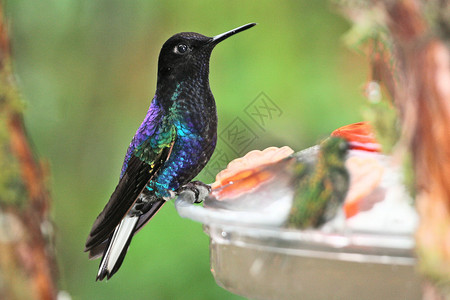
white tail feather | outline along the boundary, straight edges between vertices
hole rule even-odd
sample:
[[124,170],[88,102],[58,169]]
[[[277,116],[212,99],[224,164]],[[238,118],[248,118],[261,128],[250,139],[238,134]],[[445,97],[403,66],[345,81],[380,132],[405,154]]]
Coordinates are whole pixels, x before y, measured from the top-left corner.
[[131,217],[127,215],[116,228],[113,235],[110,243],[99,268],[98,277],[105,270],[109,275],[113,269],[128,240],[133,233],[135,227],[140,217],[136,216]]

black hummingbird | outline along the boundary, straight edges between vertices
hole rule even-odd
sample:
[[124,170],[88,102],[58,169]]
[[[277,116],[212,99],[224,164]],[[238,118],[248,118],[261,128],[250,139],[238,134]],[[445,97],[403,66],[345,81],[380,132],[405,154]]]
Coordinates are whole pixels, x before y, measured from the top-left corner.
[[143,123],[139,127],[130,144],[124,160],[119,182],[109,201],[94,223],[85,246],[91,259],[102,257],[96,280],[109,279],[120,267],[125,256],[133,235],[146,224],[165,202],[184,190],[191,190],[199,199],[202,194],[209,192],[209,187],[201,182],[190,182],[206,165],[215,149],[217,137],[217,115],[215,101],[209,85],[209,63],[212,50],[218,43],[235,34],[253,27],[256,23],[250,23],[214,37],[208,37],[197,33],[189,32],[178,33],[167,40],[162,47],[159,57],[156,92]]

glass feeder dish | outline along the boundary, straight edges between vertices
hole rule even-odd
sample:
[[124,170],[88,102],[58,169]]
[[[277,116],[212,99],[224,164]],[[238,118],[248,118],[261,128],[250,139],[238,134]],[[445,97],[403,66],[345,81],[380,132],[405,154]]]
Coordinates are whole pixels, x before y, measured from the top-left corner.
[[236,294],[253,299],[326,299],[368,299],[421,299],[421,281],[415,272],[415,260],[413,252],[414,240],[412,235],[363,233],[350,232],[346,233],[329,233],[317,230],[296,230],[265,226],[263,220],[252,214],[242,222],[246,215],[233,211],[207,208],[192,204],[189,199],[180,196],[175,203],[178,212],[181,216],[203,223],[205,232],[210,238],[210,257],[211,271],[218,285]]
[[[339,216],[318,229],[300,230],[284,227],[291,206],[294,192],[289,187],[289,172],[280,171],[268,184],[249,194],[239,194],[233,201],[219,201],[210,195],[202,205],[193,204],[192,194],[182,193],[175,201],[175,206],[180,216],[202,223],[205,232],[210,238],[210,257],[211,271],[218,285],[236,294],[253,299],[422,299],[422,280],[415,271],[416,259],[414,255],[414,233],[417,223],[417,215],[410,203],[404,199],[404,193],[397,188],[389,188],[381,202],[349,219],[344,216]],[[396,181],[396,172],[384,176],[381,185]]]

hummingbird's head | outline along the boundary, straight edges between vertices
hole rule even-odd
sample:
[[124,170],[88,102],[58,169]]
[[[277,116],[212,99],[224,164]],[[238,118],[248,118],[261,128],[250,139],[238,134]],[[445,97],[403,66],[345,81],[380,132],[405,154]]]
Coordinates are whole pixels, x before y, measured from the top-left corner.
[[349,144],[345,139],[338,137],[329,137],[320,144],[320,151],[324,158],[330,165],[334,165],[343,164],[346,156],[349,149]]
[[212,50],[218,43],[235,34],[253,27],[257,23],[250,23],[214,37],[209,37],[193,32],[185,32],[176,34],[167,40],[162,47],[159,57],[158,68],[158,82],[162,80],[178,80],[189,77],[198,76],[207,76],[209,71],[209,61]]

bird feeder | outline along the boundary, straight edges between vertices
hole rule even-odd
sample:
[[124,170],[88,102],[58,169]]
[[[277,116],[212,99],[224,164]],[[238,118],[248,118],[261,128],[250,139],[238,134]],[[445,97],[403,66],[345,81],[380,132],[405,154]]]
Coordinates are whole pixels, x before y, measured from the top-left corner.
[[[415,272],[414,239],[413,235],[417,224],[417,215],[401,181],[400,172],[392,166],[389,158],[379,153],[358,149],[351,152],[347,160],[347,168],[353,168],[361,173],[353,176],[349,194],[341,211],[336,218],[319,228],[299,230],[283,226],[293,200],[293,193],[285,179],[292,175],[281,169],[271,178],[261,178],[266,181],[256,189],[241,192],[248,187],[242,176],[234,175],[233,185],[228,187],[227,193],[220,193],[220,188],[214,190],[202,205],[195,204],[188,194],[181,194],[175,202],[175,206],[180,216],[202,223],[204,231],[210,238],[210,259],[211,271],[218,285],[236,294],[253,299],[354,299],[355,294],[360,299],[421,299],[421,279]],[[317,153],[317,147],[312,147],[294,155],[314,158]],[[381,171],[380,175],[367,180],[367,175],[376,172],[378,166]],[[369,164],[372,172],[366,172],[360,165]],[[362,186],[368,187],[368,191],[357,190]],[[356,160],[367,160],[360,164]]]

